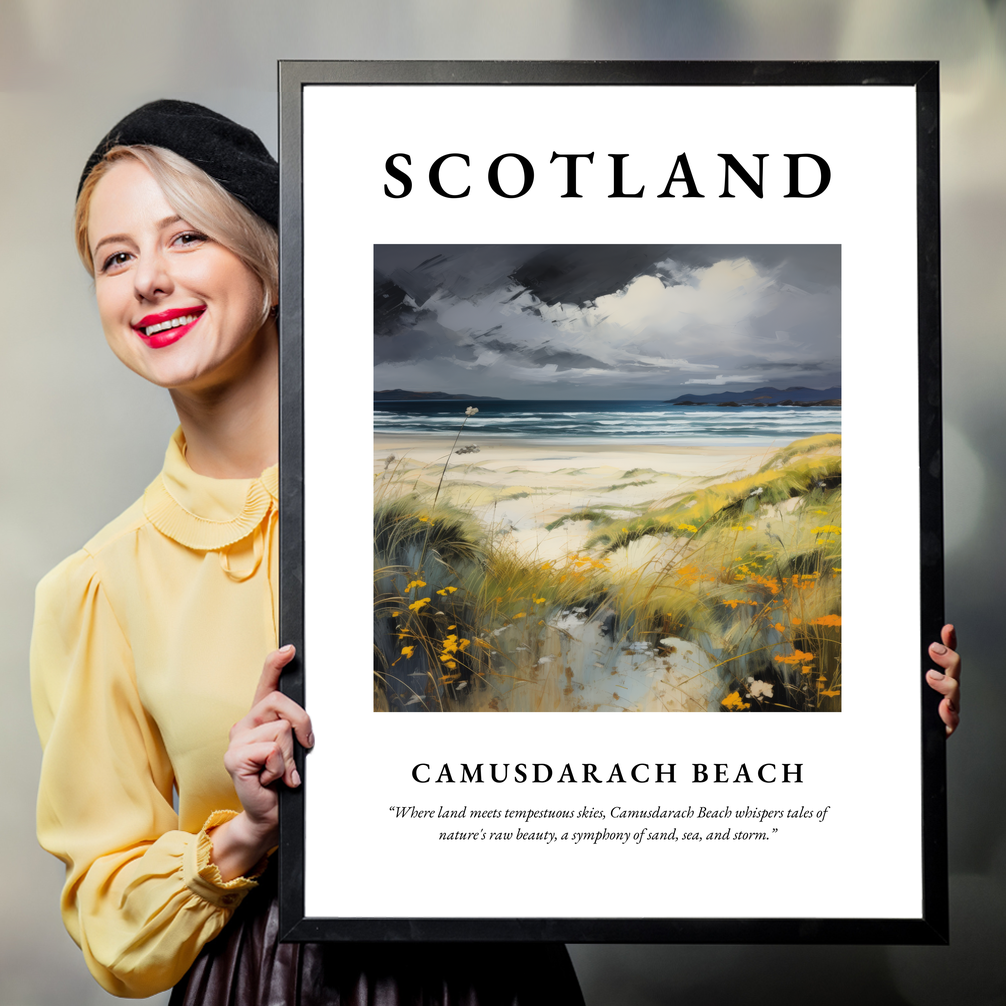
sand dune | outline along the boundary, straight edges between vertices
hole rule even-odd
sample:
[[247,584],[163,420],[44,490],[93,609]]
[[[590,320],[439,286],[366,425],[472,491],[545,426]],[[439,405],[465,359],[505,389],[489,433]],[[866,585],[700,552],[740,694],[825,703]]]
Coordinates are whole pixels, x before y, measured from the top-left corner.
[[[516,439],[481,441],[478,454],[451,455],[440,492],[442,499],[466,506],[522,551],[544,559],[555,559],[583,546],[591,522],[572,520],[550,530],[547,526],[575,511],[602,510],[613,517],[634,515],[654,504],[710,483],[738,477],[758,469],[775,451],[778,445],[750,447],[742,445],[673,446],[644,443],[554,443]],[[383,434],[375,436],[374,471],[378,477],[375,491],[380,492],[384,483],[435,490],[444,470],[449,445],[436,438]]]

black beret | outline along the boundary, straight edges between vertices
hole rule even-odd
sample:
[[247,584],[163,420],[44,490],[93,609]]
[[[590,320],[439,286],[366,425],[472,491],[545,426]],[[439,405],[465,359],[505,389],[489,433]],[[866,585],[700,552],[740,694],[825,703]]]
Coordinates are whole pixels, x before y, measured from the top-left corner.
[[228,118],[198,104],[174,99],[161,99],[144,105],[127,115],[109,131],[89,158],[81,177],[77,193],[78,197],[88,174],[113,146],[149,145],[169,149],[199,167],[252,211],[276,228],[279,217],[279,166],[255,133]]

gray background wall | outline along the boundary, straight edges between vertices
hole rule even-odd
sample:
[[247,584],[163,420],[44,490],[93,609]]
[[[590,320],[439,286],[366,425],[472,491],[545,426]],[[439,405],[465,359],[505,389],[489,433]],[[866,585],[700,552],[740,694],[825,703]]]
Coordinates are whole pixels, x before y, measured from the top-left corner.
[[[4,316],[0,324],[0,678],[5,715],[0,726],[3,826],[0,830],[0,1006],[100,1003],[109,999],[91,980],[58,918],[59,868],[34,843],[33,809],[39,752],[30,714],[26,664],[34,584],[41,575],[137,496],[158,468],[174,418],[166,395],[131,376],[105,348],[87,278],[75,258],[69,231],[78,172],[96,140],[125,112],[146,100],[170,95],[204,102],[255,128],[276,149],[275,61],[279,58],[460,58],[941,59],[943,86],[943,250],[947,469],[948,615],[960,628],[967,660],[963,729],[950,745],[949,788],[953,945],[949,948],[574,947],[573,954],[589,1004],[818,1002],[991,1004],[1006,1002],[1006,967],[1003,963],[1006,856],[1002,726],[1006,692],[999,677],[1006,525],[1000,513],[1006,485],[1002,325],[1006,304],[1006,4],[993,0],[579,0],[371,0],[367,3],[260,0],[4,0],[0,5],[0,284]],[[809,876],[842,850],[807,850]],[[891,471],[891,480],[912,479],[911,471]],[[870,654],[849,654],[862,668]]]

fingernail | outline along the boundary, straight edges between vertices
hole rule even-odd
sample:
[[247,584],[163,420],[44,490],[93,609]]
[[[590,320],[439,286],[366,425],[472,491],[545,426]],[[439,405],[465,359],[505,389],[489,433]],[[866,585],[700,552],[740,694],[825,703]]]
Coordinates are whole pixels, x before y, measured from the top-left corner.
[[294,787],[299,787],[301,784],[301,779],[299,773],[295,767],[291,775],[291,779]]
[[947,647],[940,643],[933,643],[930,647],[931,651],[938,654],[944,654],[948,652]]
[[306,747],[313,747],[315,743],[315,738],[313,732],[310,732],[307,737],[306,742]]
[[281,648],[279,652],[285,655],[292,652],[294,648],[292,644],[287,644]]
[[933,669],[928,671],[928,675],[932,678],[938,680],[942,679],[946,676],[942,673]]

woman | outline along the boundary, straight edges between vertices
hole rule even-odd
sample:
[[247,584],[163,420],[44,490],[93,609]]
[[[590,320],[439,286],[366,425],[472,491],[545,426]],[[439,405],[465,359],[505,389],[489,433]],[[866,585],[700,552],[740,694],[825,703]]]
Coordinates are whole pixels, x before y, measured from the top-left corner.
[[256,135],[210,110],[186,102],[160,101],[141,107],[115,126],[88,161],[77,196],[77,250],[92,275],[106,341],[120,360],[139,375],[169,391],[181,422],[169,445],[163,470],[137,502],[46,577],[39,586],[32,646],[32,697],[44,752],[38,809],[39,839],[67,867],[62,903],[64,921],[100,985],[119,996],[147,996],[175,985],[172,1003],[337,1003],[378,999],[385,1003],[583,1003],[568,956],[562,946],[278,945],[271,851],[277,843],[277,785],[298,786],[293,739],[312,747],[311,718],[277,690],[279,675],[294,653],[276,647],[278,394],[277,275],[278,170]]

